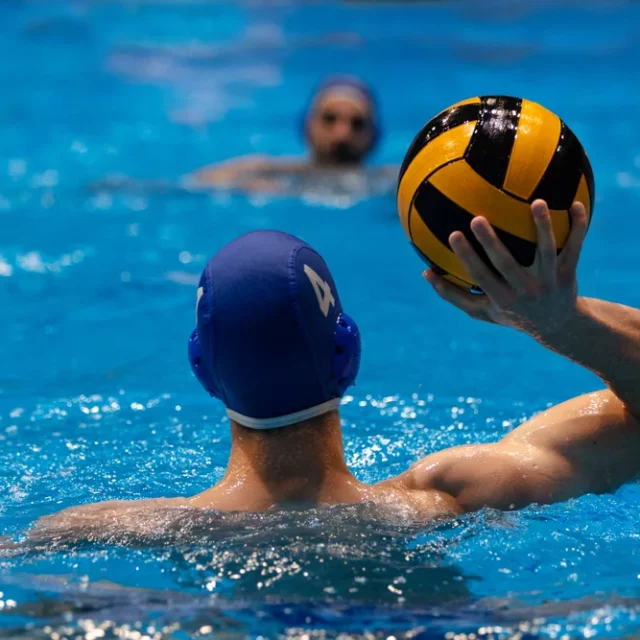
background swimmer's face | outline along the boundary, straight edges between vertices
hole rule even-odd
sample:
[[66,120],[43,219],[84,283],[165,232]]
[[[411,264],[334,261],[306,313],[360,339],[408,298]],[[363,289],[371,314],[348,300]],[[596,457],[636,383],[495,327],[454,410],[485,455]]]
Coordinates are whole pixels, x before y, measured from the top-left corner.
[[310,117],[308,129],[308,138],[316,160],[326,164],[356,164],[362,161],[371,148],[373,140],[373,130],[370,107],[365,100],[356,100],[351,97],[347,98],[336,94],[324,97],[315,108]]

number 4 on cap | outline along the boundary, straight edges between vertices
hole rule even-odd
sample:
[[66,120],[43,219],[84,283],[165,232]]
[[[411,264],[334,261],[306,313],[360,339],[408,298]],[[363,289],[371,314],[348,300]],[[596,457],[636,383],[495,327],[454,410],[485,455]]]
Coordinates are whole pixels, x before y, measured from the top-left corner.
[[196,318],[195,317],[196,324],[197,326],[198,320],[198,309],[200,301],[204,293],[204,288],[200,286],[197,290],[197,296],[195,312]]
[[335,306],[335,299],[332,294],[329,284],[320,277],[312,268],[305,264],[304,267],[304,271],[312,285],[319,303],[320,309],[325,317],[327,317],[329,312],[330,306]]

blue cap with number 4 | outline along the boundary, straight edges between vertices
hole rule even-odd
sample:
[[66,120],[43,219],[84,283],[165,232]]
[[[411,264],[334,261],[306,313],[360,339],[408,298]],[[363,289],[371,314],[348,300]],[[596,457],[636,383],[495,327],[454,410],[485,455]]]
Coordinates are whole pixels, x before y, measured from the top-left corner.
[[356,323],[343,312],[335,283],[322,257],[306,243],[289,234],[265,230],[245,234],[222,248],[209,262],[202,273],[197,294],[196,327],[189,341],[189,358],[195,376],[209,393],[223,402],[231,419],[244,426],[257,429],[279,428],[299,422],[337,408],[346,389],[355,382],[360,360],[360,339]]

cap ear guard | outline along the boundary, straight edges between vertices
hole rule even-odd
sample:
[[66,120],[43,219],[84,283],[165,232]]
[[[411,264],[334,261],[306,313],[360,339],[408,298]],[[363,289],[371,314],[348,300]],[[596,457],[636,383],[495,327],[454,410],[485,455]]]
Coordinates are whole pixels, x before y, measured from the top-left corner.
[[[340,398],[348,388],[354,384],[359,370],[361,351],[361,344],[359,332],[357,325],[353,319],[345,313],[341,313],[338,317],[336,324],[335,339],[335,350],[333,366],[337,384],[337,393]],[[202,351],[197,328],[192,333],[188,342],[188,357],[193,372],[196,378],[207,392],[213,397],[221,399],[221,394],[202,358]]]
[[203,387],[211,396],[220,398],[220,395],[209,372],[202,358],[202,351],[197,328],[193,330],[188,342],[188,356],[192,371],[197,379]]
[[[224,399],[220,388],[216,381],[216,377],[214,372],[210,370],[209,363],[213,361],[212,353],[203,354],[203,348],[198,330],[199,318],[205,319],[208,315],[207,297],[205,295],[206,286],[205,281],[205,271],[201,277],[196,304],[196,327],[191,334],[188,343],[188,357],[193,373],[205,390],[212,396],[220,399]],[[213,345],[209,345],[209,350],[214,349]]]
[[344,394],[348,387],[352,386],[355,382],[359,369],[361,353],[361,344],[359,332],[357,325],[353,319],[345,313],[341,313],[338,317],[336,325],[335,340],[334,371],[337,382],[337,392],[340,397]]

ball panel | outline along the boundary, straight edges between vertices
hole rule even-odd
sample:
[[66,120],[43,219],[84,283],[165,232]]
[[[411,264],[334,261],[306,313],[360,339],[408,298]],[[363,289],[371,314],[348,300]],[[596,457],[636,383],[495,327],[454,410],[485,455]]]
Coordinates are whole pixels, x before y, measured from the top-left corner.
[[461,279],[448,273],[437,265],[420,251],[418,247],[412,243],[411,245],[418,255],[428,267],[437,274],[443,277],[448,281],[456,285],[457,286],[470,291],[479,289],[472,283]]
[[412,243],[420,253],[422,258],[430,265],[435,268],[436,273],[445,274],[450,274],[462,282],[466,282],[471,287],[472,280],[461,263],[449,247],[448,240],[444,243],[436,237],[413,207],[412,207],[410,219],[412,238]]
[[[448,272],[462,278],[470,279],[468,275],[449,247],[449,236],[455,231],[461,231],[481,258],[490,266],[492,266],[484,250],[469,228],[474,216],[450,199],[430,182],[426,182],[421,186],[414,202],[411,219],[412,230],[416,228],[414,219],[419,217],[431,235],[454,257],[455,265],[450,261],[445,264],[442,252],[433,257],[434,261]],[[494,227],[497,236],[513,254],[520,263],[527,266],[531,264],[535,256],[536,247],[535,243]],[[427,245],[422,245],[421,240],[426,234],[419,237],[414,236],[413,241],[427,256],[432,257],[433,240]],[[566,210],[563,217],[567,218]],[[532,219],[529,211],[528,218]]]
[[480,99],[473,99],[458,104],[445,110],[429,121],[420,131],[414,139],[409,148],[403,161],[399,174],[399,180],[401,180],[406,170],[424,146],[449,130],[460,126],[468,122],[477,121],[480,113]]
[[479,97],[473,97],[456,103],[447,109],[447,110],[455,108],[458,108],[467,105],[473,104],[480,105],[481,103],[481,98]]
[[556,115],[536,103],[523,99],[517,133],[503,186],[504,190],[527,201],[542,179],[557,149],[561,133],[561,121]]
[[406,234],[411,238],[409,226],[409,215],[411,204],[421,183],[442,165],[457,159],[462,158],[475,128],[475,122],[470,122],[451,129],[441,135],[423,148],[419,152],[400,180],[397,196],[397,203],[399,215]]
[[582,175],[574,200],[580,202],[584,205],[587,215],[588,224],[592,223],[591,222],[592,205],[587,180],[584,175],[583,177]]
[[475,132],[465,155],[466,162],[483,178],[496,187],[501,188],[505,180],[514,143],[521,111],[522,100],[517,98],[488,96],[481,98],[480,116],[477,123]]
[[591,219],[595,205],[595,184],[593,170],[587,155],[585,151],[583,155],[582,172],[583,176],[586,181],[586,186],[588,190],[590,205],[588,212],[589,216],[589,223]]
[[461,280],[450,274],[444,274],[443,276],[445,280],[446,280],[457,286],[469,291],[481,292],[481,289],[474,284],[474,283]]
[[550,209],[569,209],[572,203],[578,187],[586,159],[583,148],[574,134],[566,125],[562,122],[560,139],[557,149],[540,183],[531,196],[531,200],[542,199],[546,201]]
[[[449,164],[436,171],[429,179],[429,183],[459,210],[464,212],[470,219],[477,214],[487,218],[493,227],[524,241],[536,242],[537,235],[529,204],[515,198],[491,185],[476,173],[463,159]],[[551,211],[552,225],[557,238],[565,239],[569,230],[569,223],[566,210],[562,211]],[[438,221],[447,218],[449,209],[440,211],[424,200],[424,206],[430,208],[423,213],[429,216],[428,224],[432,224],[431,219]],[[423,215],[422,205],[416,201],[416,208]]]
[[[399,175],[397,203],[404,230],[420,257],[438,273],[454,284],[468,290],[478,289],[449,246],[448,239],[452,231],[462,231],[479,256],[492,268],[490,261],[470,230],[470,224],[475,215],[483,215],[490,221],[498,237],[520,263],[528,267],[535,260],[537,236],[529,205],[536,198],[545,199],[551,209],[552,225],[559,251],[564,245],[570,230],[569,208],[576,199],[583,202],[591,219],[595,197],[595,187],[591,165],[579,141],[570,129],[554,114],[536,103],[515,98],[491,96],[465,100],[452,106],[428,122],[416,137],[406,155]],[[456,130],[454,144],[444,137],[457,128],[464,134],[459,137]]]

